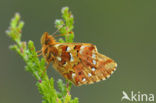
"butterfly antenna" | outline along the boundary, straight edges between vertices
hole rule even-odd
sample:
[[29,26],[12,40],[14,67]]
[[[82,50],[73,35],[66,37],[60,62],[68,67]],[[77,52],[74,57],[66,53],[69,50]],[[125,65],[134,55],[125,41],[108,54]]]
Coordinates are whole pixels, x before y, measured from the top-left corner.
[[57,32],[63,27],[64,27],[64,24],[58,28],[52,35],[52,36],[56,35]]

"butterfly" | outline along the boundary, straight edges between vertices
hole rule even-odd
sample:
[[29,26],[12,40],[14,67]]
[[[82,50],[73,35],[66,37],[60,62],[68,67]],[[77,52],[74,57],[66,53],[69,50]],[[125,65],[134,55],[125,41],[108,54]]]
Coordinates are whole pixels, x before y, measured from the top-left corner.
[[115,71],[117,67],[117,63],[115,61],[108,57],[102,54],[98,53],[96,46],[92,44],[88,43],[62,43],[56,42],[55,38],[47,32],[46,32],[42,35],[41,39],[41,43],[42,47],[41,51],[43,56],[46,60],[47,64],[50,64],[52,61],[53,66],[64,78],[69,80],[74,84],[77,86],[80,86],[84,84],[91,84],[95,82],[100,82],[98,81],[104,80],[110,77],[111,74]]

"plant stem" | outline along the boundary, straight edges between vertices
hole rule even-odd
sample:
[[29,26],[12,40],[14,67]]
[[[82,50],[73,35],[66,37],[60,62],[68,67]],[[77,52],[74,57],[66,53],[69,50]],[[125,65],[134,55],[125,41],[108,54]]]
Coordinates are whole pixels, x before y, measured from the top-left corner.
[[[42,78],[42,74],[45,69],[45,67],[46,63],[44,58],[39,59],[37,55],[35,47],[33,41],[29,40],[29,42],[21,41],[22,31],[23,25],[24,27],[24,22],[20,20],[20,16],[17,12],[14,17],[11,21],[9,29],[6,32],[11,39],[15,42],[15,44],[10,46],[10,48],[18,53],[22,58],[26,64],[25,69],[33,75],[36,79],[37,80],[36,85],[37,86],[39,91],[42,96],[42,103],[78,103],[78,98],[71,99],[70,91],[71,89],[72,84],[67,79],[67,83],[65,85],[61,79],[60,78],[57,82],[59,90],[59,91],[56,90],[54,86],[54,79],[51,77],[50,79],[48,76],[46,72],[45,72],[43,77]],[[58,27],[63,26],[59,31],[61,34],[65,34],[64,36],[65,40],[62,39],[64,38],[59,39],[60,42],[73,42],[74,37],[73,28],[73,17],[68,7],[64,7],[62,10],[62,15],[63,19],[58,20],[57,19],[55,23],[56,28],[60,28]]]

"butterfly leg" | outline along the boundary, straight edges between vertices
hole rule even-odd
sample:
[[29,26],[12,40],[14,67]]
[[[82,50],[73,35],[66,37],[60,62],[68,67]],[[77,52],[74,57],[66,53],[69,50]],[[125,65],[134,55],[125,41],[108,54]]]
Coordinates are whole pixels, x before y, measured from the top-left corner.
[[50,63],[49,61],[46,67],[43,72],[41,77],[43,77],[43,76],[47,70],[50,64]]
[[42,52],[42,50],[37,50],[39,51],[35,51],[38,53]]
[[42,53],[41,53],[37,55],[38,57],[42,55]]
[[53,61],[54,57],[55,56],[51,55],[51,59],[47,60],[47,64],[45,70],[43,72],[41,77],[43,77],[43,76],[47,70],[51,62]]
[[[36,52],[38,55],[37,54],[38,57],[42,55],[42,50],[38,50],[40,51],[36,51]],[[39,53],[40,53],[41,54],[39,54]]]

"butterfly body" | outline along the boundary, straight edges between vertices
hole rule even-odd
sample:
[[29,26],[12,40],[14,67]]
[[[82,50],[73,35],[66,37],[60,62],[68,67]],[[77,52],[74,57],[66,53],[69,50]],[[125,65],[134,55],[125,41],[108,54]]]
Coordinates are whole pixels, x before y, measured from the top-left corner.
[[64,77],[69,80],[74,84],[77,86],[79,86],[85,84],[89,84],[100,81],[100,80],[104,80],[110,76],[115,70],[117,66],[117,64],[111,59],[99,53],[98,52],[96,46],[92,44],[88,43],[60,43],[56,42],[54,38],[46,32],[45,32],[42,37],[41,39],[42,49],[42,53],[48,64],[51,62],[53,63],[53,67]]

